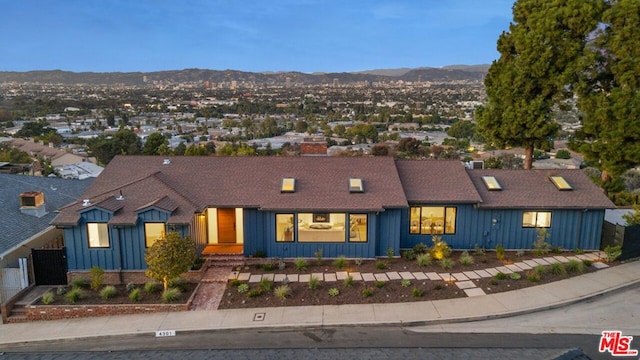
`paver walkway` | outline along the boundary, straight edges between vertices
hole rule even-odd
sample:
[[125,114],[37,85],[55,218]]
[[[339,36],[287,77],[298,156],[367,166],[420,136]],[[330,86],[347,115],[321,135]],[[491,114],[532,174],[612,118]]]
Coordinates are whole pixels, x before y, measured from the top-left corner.
[[[486,295],[482,289],[477,287],[472,280],[494,276],[499,273],[509,274],[529,270],[538,265],[549,265],[555,263],[565,263],[572,259],[562,256],[547,256],[547,257],[524,261],[513,264],[491,268],[466,271],[461,273],[407,272],[353,273],[349,274],[344,271],[308,274],[276,274],[272,273],[260,274],[232,271],[231,267],[213,267],[208,269],[194,298],[192,310],[216,310],[226,288],[226,280],[236,279],[256,283],[264,278],[277,282],[308,282],[311,276],[315,277],[322,281],[329,282],[343,281],[349,275],[356,281],[385,281],[405,279],[410,279],[452,282],[465,293],[468,297]],[[605,257],[604,252],[594,252],[575,256],[576,259],[594,261],[593,266],[597,269],[605,268],[609,265],[596,261]]]

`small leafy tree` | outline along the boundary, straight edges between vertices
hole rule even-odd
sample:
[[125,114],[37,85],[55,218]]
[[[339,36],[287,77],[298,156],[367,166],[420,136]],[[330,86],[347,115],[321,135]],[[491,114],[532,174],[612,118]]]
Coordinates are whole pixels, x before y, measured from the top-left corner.
[[634,211],[626,214],[622,215],[623,219],[627,222],[627,224],[631,226],[636,225],[640,225],[640,205],[636,204],[633,207]]
[[164,290],[167,290],[169,281],[188,271],[196,257],[195,244],[190,237],[181,237],[177,232],[168,232],[148,249],[145,255],[145,260],[147,264],[147,269],[145,273],[149,278],[163,282]]

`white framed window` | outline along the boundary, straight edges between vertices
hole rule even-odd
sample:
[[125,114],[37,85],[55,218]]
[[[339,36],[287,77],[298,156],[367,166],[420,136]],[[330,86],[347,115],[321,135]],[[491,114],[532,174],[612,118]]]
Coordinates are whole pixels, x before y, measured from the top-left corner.
[[89,248],[110,248],[110,243],[108,227],[107,223],[87,223],[87,232],[89,244]]
[[522,226],[526,228],[549,228],[551,224],[551,211],[524,211],[522,219]]

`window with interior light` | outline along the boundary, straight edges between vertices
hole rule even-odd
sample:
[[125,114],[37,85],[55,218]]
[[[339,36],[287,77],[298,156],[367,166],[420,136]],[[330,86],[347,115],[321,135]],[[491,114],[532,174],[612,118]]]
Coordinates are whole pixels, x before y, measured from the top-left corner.
[[549,228],[551,223],[551,211],[524,211],[522,219],[522,226],[526,228]]
[[145,223],[145,246],[148,248],[152,246],[158,239],[164,237],[166,230],[165,223]]
[[456,207],[430,206],[412,206],[410,209],[410,234],[455,234],[456,228],[456,215],[457,211]]
[[109,248],[110,246],[109,234],[108,227],[107,223],[87,223],[87,232],[89,244],[89,248]]
[[276,214],[276,242],[294,242],[294,214],[290,213],[285,213],[283,214]]

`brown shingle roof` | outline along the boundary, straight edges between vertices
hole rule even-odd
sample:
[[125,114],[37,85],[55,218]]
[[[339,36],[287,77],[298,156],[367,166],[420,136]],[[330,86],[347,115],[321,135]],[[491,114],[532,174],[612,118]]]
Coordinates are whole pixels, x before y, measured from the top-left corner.
[[412,160],[401,160],[396,163],[397,167],[407,199],[411,203],[477,203],[481,201],[480,195],[478,194],[469,178],[463,165],[460,161]]
[[[549,169],[545,170],[502,170],[488,169],[486,170],[469,170],[468,173],[483,200],[481,207],[490,208],[524,208],[535,209],[558,208],[578,208],[582,209],[595,208],[614,208],[615,206],[595,184],[580,170]],[[549,180],[549,176],[561,176],[565,178],[574,190],[559,191],[554,184]],[[489,191],[482,180],[482,176],[494,176],[503,188],[499,191]]]

